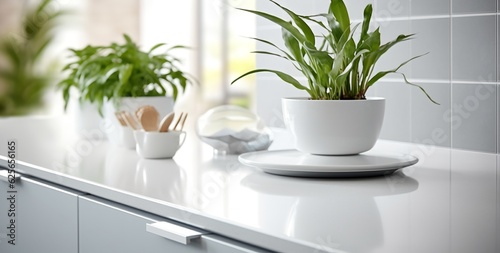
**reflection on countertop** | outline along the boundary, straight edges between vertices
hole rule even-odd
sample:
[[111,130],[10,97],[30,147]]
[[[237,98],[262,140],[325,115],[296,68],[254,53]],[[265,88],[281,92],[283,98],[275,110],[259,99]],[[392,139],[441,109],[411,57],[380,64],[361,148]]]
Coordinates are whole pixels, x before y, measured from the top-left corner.
[[[264,207],[260,218],[261,222],[274,229],[278,232],[284,232],[287,236],[305,238],[309,241],[316,241],[323,247],[335,245],[349,252],[367,252],[382,245],[384,233],[380,213],[374,198],[381,196],[389,196],[410,193],[418,188],[418,182],[414,179],[401,172],[397,172],[389,176],[354,179],[317,179],[299,178],[301,179],[279,177],[262,173],[249,175],[241,181],[242,185],[251,189],[259,194],[259,206]],[[290,199],[287,205],[277,204],[279,200],[285,197]],[[295,187],[289,187],[291,183]],[[321,245],[325,243],[333,245]],[[273,212],[268,212],[270,208]]]

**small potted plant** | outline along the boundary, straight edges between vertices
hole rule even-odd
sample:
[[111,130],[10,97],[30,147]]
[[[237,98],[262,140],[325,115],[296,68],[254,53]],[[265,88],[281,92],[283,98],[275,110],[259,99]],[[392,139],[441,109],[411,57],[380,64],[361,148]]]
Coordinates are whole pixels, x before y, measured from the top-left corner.
[[[300,151],[313,154],[326,155],[349,155],[361,153],[371,149],[378,138],[382,125],[385,107],[385,99],[365,97],[367,90],[379,80],[390,73],[400,73],[406,83],[420,88],[431,101],[437,104],[420,86],[409,82],[404,74],[398,72],[401,67],[422,55],[411,58],[393,69],[374,73],[374,65],[391,47],[401,42],[411,39],[413,35],[401,35],[385,44],[381,43],[379,28],[369,31],[373,5],[368,4],[364,10],[364,18],[362,24],[352,25],[345,5],[342,0],[331,0],[327,13],[307,16],[299,15],[275,2],[270,0],[289,15],[292,21],[286,21],[270,14],[254,10],[239,9],[262,17],[280,26],[286,49],[281,49],[271,42],[260,38],[254,38],[258,41],[274,47],[277,52],[259,51],[252,52],[284,58],[291,62],[307,78],[307,86],[301,83],[290,75],[280,71],[268,69],[258,69],[252,70],[235,79],[232,84],[245,76],[260,72],[270,72],[275,74],[282,80],[298,89],[306,91],[310,97],[298,98],[282,98],[282,104],[285,123],[295,137],[295,147]],[[315,24],[321,31],[318,36],[309,25]],[[353,37],[360,28],[358,41]]]
[[155,45],[147,52],[141,51],[128,35],[124,35],[125,42],[121,44],[113,43],[106,46],[93,46],[89,45],[79,50],[71,49],[73,61],[69,62],[63,69],[70,73],[59,83],[59,87],[62,91],[66,110],[73,89],[77,91],[80,103],[89,103],[95,105],[100,115],[112,122],[114,126],[120,125],[113,112],[120,110],[134,111],[142,105],[153,105],[160,113],[161,117],[173,110],[173,103],[177,99],[179,92],[184,92],[188,84],[193,83],[193,78],[178,67],[180,60],[169,54],[171,50],[186,47],[177,45],[170,47],[162,53],[157,54],[153,52],[166,45],[163,43]]

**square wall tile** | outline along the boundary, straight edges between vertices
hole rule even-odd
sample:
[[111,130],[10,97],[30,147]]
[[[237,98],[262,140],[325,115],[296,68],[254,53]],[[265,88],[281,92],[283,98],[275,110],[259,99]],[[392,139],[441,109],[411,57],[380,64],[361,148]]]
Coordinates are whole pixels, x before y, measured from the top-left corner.
[[372,86],[366,91],[365,96],[368,97],[379,97],[378,90],[378,85],[376,84]]
[[452,18],[452,67],[452,76],[453,80],[470,81],[477,81],[494,80],[496,73],[496,57],[494,52],[496,52],[496,16],[473,16],[469,17],[460,17]]
[[411,1],[411,15],[414,16],[420,16],[441,15],[449,15],[450,13],[450,1],[452,0],[420,0],[416,1]]
[[451,147],[451,122],[445,117],[451,110],[450,106],[451,96],[451,83],[426,83],[424,84],[420,84],[431,97],[434,100],[440,104],[438,105],[432,103],[422,91],[416,87],[412,87],[411,94],[411,124],[412,142],[438,146]]
[[452,0],[452,14],[460,14],[483,13],[494,13],[497,8],[496,6],[497,4],[495,0],[472,0],[474,1],[468,0]]
[[376,83],[378,96],[386,98],[385,116],[380,136],[381,139],[385,139],[398,141],[409,142],[411,141],[411,106],[410,102],[411,90],[412,87],[403,83],[397,82],[386,82],[383,81]]
[[[497,82],[500,82],[500,17],[498,14],[497,16],[497,52]],[[500,3],[498,4],[500,5]],[[498,7],[500,8],[500,6]]]
[[454,83],[452,86],[452,108],[451,112],[445,115],[445,120],[451,122],[452,132],[452,148],[456,148],[483,152],[496,153],[497,139],[497,86],[492,84],[460,84]]
[[[399,43],[395,45],[391,48],[382,56],[380,58],[376,64],[374,70],[374,72],[390,70],[395,68],[412,57],[411,52],[411,41],[405,41]],[[397,38],[401,34],[411,34],[410,20],[393,20],[391,21],[385,21],[380,23],[381,43],[383,44],[393,40]],[[410,62],[398,71],[404,73],[407,77],[411,76],[410,73],[410,66],[412,63]],[[400,74],[390,74],[385,77],[390,78],[401,79],[402,81]]]
[[413,55],[418,55],[428,53],[420,58],[413,60],[411,67],[411,74],[412,78],[419,79],[444,80],[450,80],[450,66],[451,62],[450,53],[450,19],[446,18],[438,18],[436,19],[420,19],[411,21],[412,31],[415,35],[414,39],[411,42],[411,50]]
[[[497,234],[500,230],[500,186],[500,156],[497,155],[497,172],[496,170],[497,178],[497,189],[496,193],[497,197]],[[497,252],[499,248],[500,250],[500,241],[497,240]]]
[[[500,116],[498,115],[500,112],[500,101],[499,103],[498,99],[500,99],[500,89],[497,84],[497,125],[496,124],[497,132],[497,153],[499,153],[500,155]],[[500,184],[499,187],[500,189]]]
[[406,17],[410,16],[410,0],[376,0],[376,10],[374,15],[376,18],[383,19],[388,19],[398,17]]

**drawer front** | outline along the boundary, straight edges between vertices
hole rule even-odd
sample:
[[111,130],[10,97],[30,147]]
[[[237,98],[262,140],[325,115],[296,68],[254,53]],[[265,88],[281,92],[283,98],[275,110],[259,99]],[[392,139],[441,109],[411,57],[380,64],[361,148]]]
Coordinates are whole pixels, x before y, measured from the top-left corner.
[[[0,198],[0,252],[11,253],[42,252],[67,253],[77,253],[78,247],[77,209],[78,199],[78,194],[74,191],[36,180],[22,177],[15,185],[15,194],[8,193],[9,189],[9,183],[5,181],[5,171],[0,171],[0,190],[2,198]],[[14,229],[6,229],[10,227]]]
[[[229,253],[247,253],[268,252],[218,236],[209,234],[204,231],[191,228],[176,222],[115,203],[91,196],[80,196],[79,201],[79,253],[119,252],[124,253],[137,253],[141,252],[156,253],[164,253],[168,252],[177,253],[199,253],[206,252]],[[194,238],[188,240],[189,236]]]
[[237,242],[233,240],[217,235],[211,235],[207,235],[203,237],[202,243],[205,249],[204,253],[205,252],[222,253],[271,253],[273,252],[258,248],[254,247],[246,244]]

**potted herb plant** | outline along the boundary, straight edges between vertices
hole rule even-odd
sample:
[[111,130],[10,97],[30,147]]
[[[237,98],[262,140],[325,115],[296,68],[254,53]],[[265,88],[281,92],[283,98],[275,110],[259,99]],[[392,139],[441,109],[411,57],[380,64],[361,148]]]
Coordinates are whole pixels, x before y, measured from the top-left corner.
[[142,105],[153,105],[159,112],[162,117],[173,110],[173,104],[180,92],[184,92],[187,86],[193,82],[193,78],[179,68],[180,61],[171,54],[171,50],[185,47],[180,45],[169,47],[162,53],[153,53],[161,47],[165,47],[164,43],[155,45],[147,52],[141,51],[128,35],[124,35],[125,42],[121,44],[115,43],[105,46],[87,46],[82,49],[70,49],[72,53],[72,61],[65,65],[64,70],[70,73],[59,83],[59,87],[62,91],[66,109],[73,90],[76,90],[80,102],[93,104],[102,117],[116,127],[119,123],[115,117],[114,112],[120,110],[125,110],[133,112]]
[[[42,0],[37,5],[29,6],[23,14],[22,19],[22,23],[18,32],[0,38],[0,62],[2,62],[0,69],[0,117],[7,116],[17,116],[30,114],[45,107],[45,97],[47,92],[53,85],[55,73],[55,67],[59,59],[42,59],[47,56],[47,50],[53,44],[55,36],[55,30],[60,22],[61,17],[67,14],[67,11],[51,8],[54,2],[53,0]],[[49,60],[49,64],[42,64],[42,62],[46,62]],[[23,6],[29,3],[24,1]]]
[[[295,137],[295,147],[300,151],[313,154],[328,155],[348,155],[361,153],[371,149],[377,141],[382,126],[385,108],[385,99],[365,97],[367,90],[379,80],[390,73],[400,73],[406,83],[418,87],[433,102],[437,104],[421,86],[409,82],[403,73],[398,72],[401,67],[422,55],[414,57],[387,71],[374,72],[375,63],[394,45],[411,39],[413,35],[400,35],[392,41],[382,44],[379,28],[369,31],[373,5],[368,4],[364,10],[364,17],[361,24],[352,26],[345,3],[341,0],[331,0],[327,13],[307,16],[299,15],[275,2],[270,0],[289,15],[292,21],[287,21],[267,13],[248,9],[239,9],[262,17],[280,26],[282,31],[282,36],[286,49],[281,49],[272,42],[259,38],[253,38],[259,42],[267,44],[275,48],[276,52],[256,51],[252,53],[264,54],[283,58],[291,62],[307,79],[307,86],[301,83],[290,75],[280,71],[268,69],[258,69],[252,70],[235,79],[232,84],[245,76],[260,72],[270,72],[275,74],[282,80],[300,90],[306,91],[310,97],[298,98],[282,98],[282,104],[285,123]],[[315,25],[322,32],[314,34],[310,24]],[[356,30],[360,28],[359,37],[356,42],[355,37]]]

